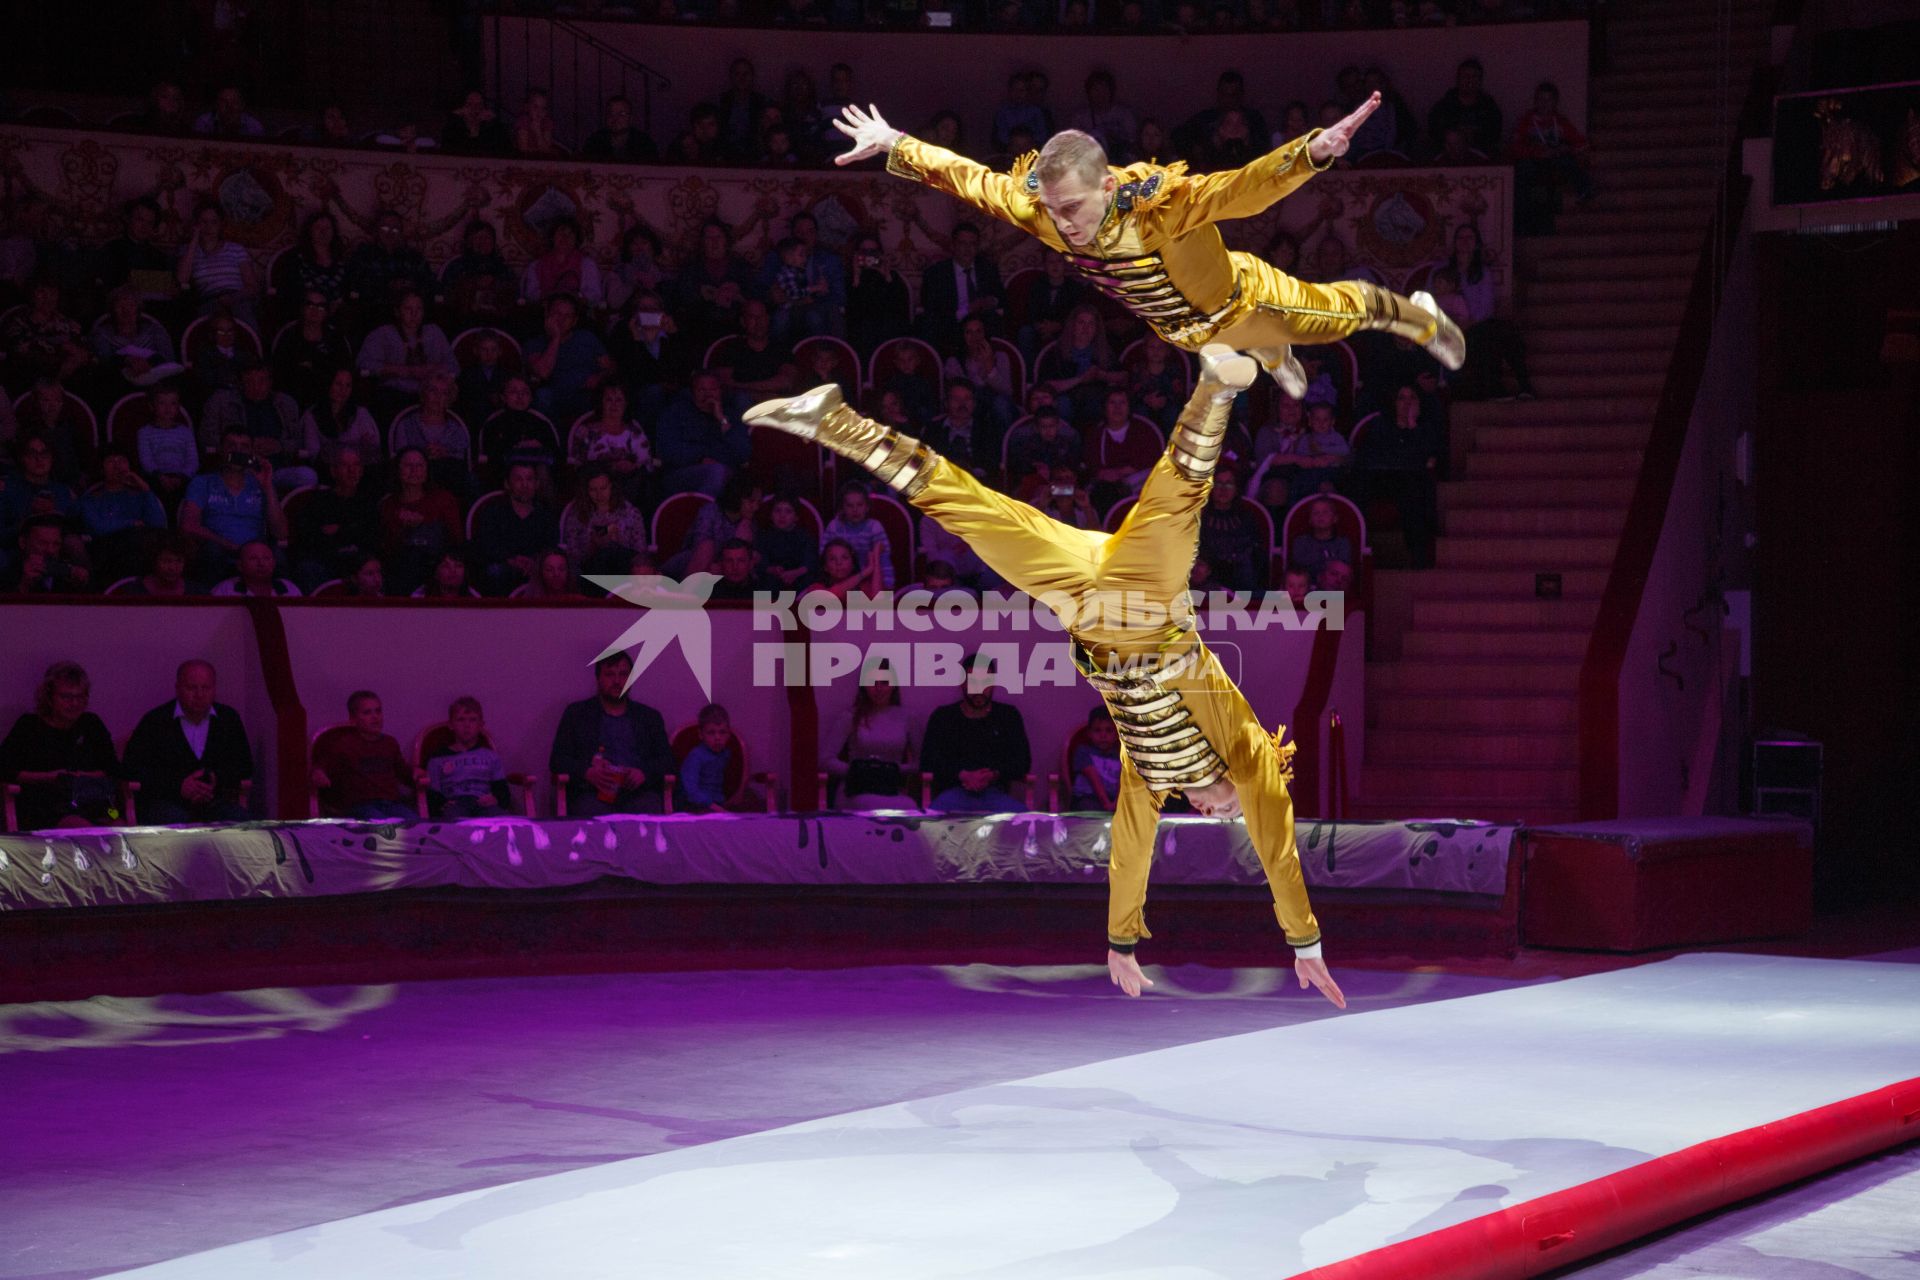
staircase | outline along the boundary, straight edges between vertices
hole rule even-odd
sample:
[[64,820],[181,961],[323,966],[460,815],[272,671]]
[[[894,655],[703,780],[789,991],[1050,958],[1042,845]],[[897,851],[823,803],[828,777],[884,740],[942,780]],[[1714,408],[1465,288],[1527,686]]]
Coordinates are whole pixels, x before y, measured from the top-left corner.
[[[1762,7],[1751,0],[1735,0],[1729,29],[1719,0],[1639,0],[1611,22],[1609,70],[1594,77],[1590,95],[1593,172],[1600,194],[1587,208],[1562,213],[1556,235],[1518,240],[1515,301],[1538,401],[1456,405],[1453,417],[1454,479],[1440,483],[1441,535],[1432,571],[1380,570],[1375,575],[1374,654],[1366,669],[1367,730],[1355,817],[1451,816],[1562,822],[1576,815],[1578,795],[1577,697],[1581,664],[1622,528],[1727,151],[1727,128],[1767,39]],[[1535,598],[1537,572],[1561,574],[1560,599]]]

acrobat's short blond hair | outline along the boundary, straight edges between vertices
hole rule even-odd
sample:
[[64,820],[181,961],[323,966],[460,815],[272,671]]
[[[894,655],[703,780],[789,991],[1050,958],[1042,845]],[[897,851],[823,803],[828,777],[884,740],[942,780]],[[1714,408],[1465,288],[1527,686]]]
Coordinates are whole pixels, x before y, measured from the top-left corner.
[[1107,173],[1108,160],[1102,144],[1093,136],[1078,130],[1064,130],[1052,136],[1041,150],[1035,173],[1042,184],[1051,184],[1075,175],[1089,184],[1098,184]]

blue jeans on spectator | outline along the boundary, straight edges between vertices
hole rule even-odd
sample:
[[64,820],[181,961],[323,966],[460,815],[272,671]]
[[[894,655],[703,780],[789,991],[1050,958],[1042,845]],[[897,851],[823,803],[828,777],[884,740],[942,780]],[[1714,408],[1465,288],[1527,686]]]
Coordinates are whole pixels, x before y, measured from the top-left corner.
[[932,810],[967,813],[1019,812],[1021,805],[1008,792],[998,787],[991,787],[974,793],[959,786],[954,786],[934,796],[932,802]]
[[359,820],[376,821],[399,819],[415,819],[419,815],[414,807],[400,801],[367,801],[355,806],[348,811],[348,816]]
[[142,825],[181,825],[243,822],[252,820],[252,815],[236,801],[217,798],[202,806],[189,806],[178,798],[168,799],[155,796],[148,799],[143,792],[136,809]]
[[483,804],[480,797],[472,796],[458,796],[448,798],[444,801],[439,816],[448,819],[460,819],[482,817],[496,817],[506,815],[511,811],[497,804]]

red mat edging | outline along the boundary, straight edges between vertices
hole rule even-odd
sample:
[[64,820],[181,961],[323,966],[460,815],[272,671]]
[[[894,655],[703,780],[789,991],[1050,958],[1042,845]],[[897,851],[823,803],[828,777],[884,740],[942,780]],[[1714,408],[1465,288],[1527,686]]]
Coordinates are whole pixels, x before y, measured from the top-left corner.
[[1682,1222],[1920,1136],[1920,1076],[1866,1094],[1704,1142],[1630,1168],[1431,1233],[1296,1274],[1291,1280],[1515,1280],[1555,1270]]

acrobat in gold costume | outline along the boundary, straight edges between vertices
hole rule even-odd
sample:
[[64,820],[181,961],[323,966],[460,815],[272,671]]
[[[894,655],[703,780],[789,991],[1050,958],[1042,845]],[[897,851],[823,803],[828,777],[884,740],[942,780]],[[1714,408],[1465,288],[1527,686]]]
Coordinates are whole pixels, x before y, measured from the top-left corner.
[[1384,330],[1426,346],[1446,367],[1458,369],[1465,359],[1465,340],[1456,325],[1424,294],[1409,299],[1366,281],[1314,284],[1291,277],[1249,253],[1228,250],[1215,223],[1257,215],[1328,166],[1314,164],[1308,147],[1321,130],[1316,129],[1237,170],[1199,176],[1187,174],[1184,162],[1108,167],[1118,186],[1092,244],[1069,245],[1039,200],[1038,153],[1028,153],[1005,174],[903,134],[887,153],[887,171],[940,190],[1027,232],[1066,256],[1077,271],[1148,324],[1162,340],[1191,352],[1216,342],[1253,355],[1293,395],[1305,393],[1304,376],[1288,353],[1290,345],[1328,343],[1362,330]]
[[755,426],[776,427],[815,441],[859,463],[968,545],[1005,580],[1059,610],[1074,644],[1075,662],[1109,707],[1121,740],[1123,771],[1112,830],[1108,942],[1124,952],[1149,935],[1142,914],[1160,807],[1166,794],[1230,779],[1272,890],[1277,916],[1290,945],[1317,957],[1320,934],[1302,881],[1288,785],[1293,747],[1262,726],[1246,699],[1196,632],[1187,579],[1197,550],[1199,527],[1234,396],[1254,378],[1253,364],[1220,346],[1203,352],[1197,386],[1130,513],[1115,533],[1076,529],[985,486],[917,440],[855,413],[832,385],[754,407],[745,418]]

